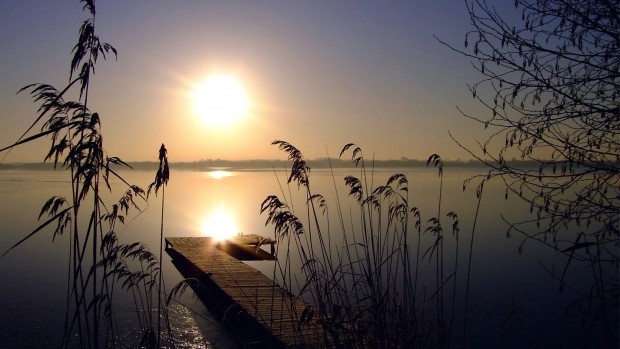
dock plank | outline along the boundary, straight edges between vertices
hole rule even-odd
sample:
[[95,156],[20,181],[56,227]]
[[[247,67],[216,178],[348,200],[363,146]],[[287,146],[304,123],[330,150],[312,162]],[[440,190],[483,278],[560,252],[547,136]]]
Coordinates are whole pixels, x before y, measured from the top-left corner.
[[243,248],[255,249],[259,245],[274,245],[274,241],[266,239],[254,234],[236,236],[232,241],[218,242],[206,237],[166,237],[166,250],[181,273],[188,277],[196,278],[202,285],[203,302],[221,319],[224,325],[235,331],[246,347],[267,348],[324,348],[330,346],[322,342],[318,325],[311,323],[300,324],[302,313],[308,306],[304,301],[293,296],[260,272],[225,252],[227,248],[222,248],[222,244],[232,243]]

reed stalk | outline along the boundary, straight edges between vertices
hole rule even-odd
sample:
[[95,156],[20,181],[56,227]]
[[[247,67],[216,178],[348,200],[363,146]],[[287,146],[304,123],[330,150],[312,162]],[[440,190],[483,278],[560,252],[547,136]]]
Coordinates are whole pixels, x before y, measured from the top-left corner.
[[476,192],[477,200],[477,204],[473,223],[471,236],[470,240],[468,262],[466,277],[465,300],[464,310],[463,333],[463,348],[467,348],[467,330],[469,303],[469,295],[471,275],[471,271],[473,252],[474,240],[477,222],[479,215],[480,211],[480,207],[482,200],[484,185],[484,181],[479,184]]
[[[167,154],[167,150],[164,144],[162,144],[159,151],[159,166],[154,181],[149,186],[147,193],[147,198],[150,194],[153,188],[156,195],[161,187],[162,192],[162,196],[160,224],[159,251],[159,260],[161,261],[163,257],[164,233],[165,194],[165,188],[169,180],[169,167]],[[160,267],[158,275],[158,296],[157,300],[158,304],[157,333],[157,342],[159,347],[161,340],[161,321],[163,304],[161,298],[162,293],[166,294],[163,288],[163,269]]]
[[[334,178],[336,217],[332,218],[326,197],[312,191],[310,171],[300,151],[288,142],[274,141],[275,145],[288,154],[292,166],[287,181],[289,189],[286,200],[282,201],[275,195],[268,196],[261,205],[261,213],[267,215],[266,224],[273,225],[278,244],[274,276],[279,269],[282,286],[311,304],[299,320],[301,326],[318,326],[321,330],[317,338],[325,347],[344,348],[425,348],[431,346],[446,347],[450,346],[450,334],[456,311],[456,274],[458,266],[458,219],[453,211],[446,216],[453,220],[453,230],[457,243],[454,270],[444,279],[444,254],[437,252],[432,260],[436,265],[436,284],[427,298],[425,291],[429,285],[420,286],[420,251],[424,244],[419,209],[409,206],[408,178],[402,174],[393,174],[384,185],[374,186],[374,168],[366,168],[361,149],[353,144],[345,145],[339,156],[350,153],[352,162],[358,169],[359,177],[347,176],[343,178],[357,209],[344,212],[347,206],[339,196],[337,185]],[[428,253],[440,250],[442,239],[440,218],[433,218],[426,230],[435,233]],[[306,204],[301,220],[292,207],[294,201],[290,196],[290,188],[295,183]],[[453,283],[451,316],[443,317],[443,296],[444,288]],[[292,273],[290,260],[295,258],[301,259],[301,272]],[[429,301],[437,304],[433,317],[427,317]],[[440,181],[439,214],[441,209],[443,181]],[[434,155],[438,165],[442,165],[438,156]],[[333,236],[341,236],[343,241],[337,241]],[[417,248],[411,248],[412,239]],[[338,224],[331,224],[333,218]]]

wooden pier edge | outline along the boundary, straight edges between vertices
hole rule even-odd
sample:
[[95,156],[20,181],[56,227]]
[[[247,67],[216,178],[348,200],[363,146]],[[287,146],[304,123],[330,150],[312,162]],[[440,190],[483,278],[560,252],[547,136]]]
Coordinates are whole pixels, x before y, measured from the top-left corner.
[[185,278],[191,280],[190,285],[196,294],[206,307],[246,348],[325,348],[331,346],[324,342],[320,326],[316,323],[300,321],[304,313],[313,308],[302,300],[293,296],[259,271],[244,263],[225,252],[228,248],[222,244],[235,244],[237,248],[257,248],[257,241],[265,242],[264,238],[251,234],[238,239],[218,243],[209,238],[197,237],[166,237],[166,250],[172,259],[173,264]]

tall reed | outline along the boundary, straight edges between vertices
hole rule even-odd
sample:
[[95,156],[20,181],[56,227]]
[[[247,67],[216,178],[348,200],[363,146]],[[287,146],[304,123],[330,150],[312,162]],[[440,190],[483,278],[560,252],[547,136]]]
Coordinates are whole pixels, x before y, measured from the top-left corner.
[[[81,25],[70,66],[69,83],[60,90],[48,84],[36,83],[23,88],[18,92],[28,92],[40,105],[34,122],[14,143],[0,150],[7,153],[15,147],[46,137],[52,142],[44,161],[52,161],[55,168],[65,170],[70,178],[71,194],[69,198],[54,196],[45,202],[39,214],[40,224],[30,233],[10,247],[3,256],[35,236],[53,230],[54,240],[67,236],[69,259],[66,310],[62,347],[98,348],[119,346],[119,328],[115,315],[117,304],[114,300],[117,291],[126,291],[133,297],[140,339],[133,346],[155,347],[160,344],[159,335],[155,335],[153,307],[161,308],[162,275],[158,258],[139,242],[121,244],[115,228],[123,223],[130,210],[142,211],[140,207],[146,200],[145,190],[129,183],[117,172],[118,168],[131,167],[119,158],[107,156],[103,143],[100,114],[91,111],[89,100],[90,90],[98,59],[117,54],[115,47],[101,41],[96,34],[95,0],[80,0],[88,17]],[[112,180],[121,181],[124,192],[118,201],[110,205],[104,202],[103,191],[107,189],[112,193]],[[157,312],[157,332],[159,333],[159,312]]]
[[[289,188],[288,193],[282,187],[281,199],[276,195],[268,196],[261,205],[261,213],[267,214],[266,225],[273,225],[278,243],[278,261],[273,271],[281,285],[310,304],[299,320],[301,324],[311,323],[323,328],[319,339],[326,347],[345,348],[406,348],[449,347],[451,338],[447,333],[451,332],[456,310],[456,274],[458,266],[458,217],[451,211],[446,217],[451,219],[456,250],[454,270],[445,265],[444,242],[441,226],[444,217],[434,217],[428,220],[428,227],[423,230],[419,208],[410,206],[409,181],[405,174],[398,173],[391,175],[385,184],[374,185],[374,168],[366,163],[361,148],[349,143],[340,151],[340,157],[349,154],[358,176],[348,175],[343,179],[354,208],[341,199],[334,179],[335,200],[331,201],[312,190],[310,170],[300,151],[286,141],[273,141],[274,145],[288,154],[292,166],[287,181]],[[432,286],[423,280],[422,271],[426,266],[425,260],[435,263],[436,283]],[[306,206],[295,209],[290,184],[296,184]],[[445,314],[444,291],[453,289],[450,314]],[[301,270],[292,270],[293,258],[301,258]],[[428,161],[442,169],[439,156],[433,155]],[[441,181],[440,183],[438,215],[441,213]],[[330,210],[328,202],[337,205],[333,214]],[[425,247],[426,253],[420,254]]]
[[[169,179],[170,174],[167,154],[167,150],[164,144],[162,144],[159,151],[159,166],[154,181],[149,186],[147,196],[152,192],[150,191],[154,189],[156,196],[161,187],[162,193],[161,222],[160,225],[159,252],[159,260],[161,261],[163,257],[164,233],[164,223],[165,201],[165,188]],[[161,338],[161,323],[162,311],[163,305],[161,297],[162,293],[166,294],[163,285],[163,270],[160,269],[158,277],[158,286],[159,290],[158,295],[158,309],[157,332],[158,334],[157,343],[160,344]]]

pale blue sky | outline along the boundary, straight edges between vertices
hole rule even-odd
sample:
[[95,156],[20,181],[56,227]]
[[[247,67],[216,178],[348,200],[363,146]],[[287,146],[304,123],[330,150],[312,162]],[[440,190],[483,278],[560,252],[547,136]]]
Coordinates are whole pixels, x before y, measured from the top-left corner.
[[[390,159],[404,157],[425,159],[434,152],[447,159],[468,158],[448,136],[448,130],[469,144],[482,132],[480,127],[461,116],[456,107],[460,106],[474,113],[481,109],[471,98],[466,86],[479,78],[467,59],[449,50],[434,39],[436,35],[460,48],[469,25],[465,4],[461,1],[189,1],[98,1],[96,25],[100,38],[118,48],[118,61],[109,60],[98,65],[91,92],[90,107],[102,116],[105,146],[109,154],[128,160],[156,160],[158,146],[164,141],[174,162],[214,158],[240,159],[285,157],[269,143],[276,139],[288,140],[302,150],[307,158],[337,156],[343,145],[352,141],[362,147],[367,157]],[[3,147],[14,141],[35,117],[36,106],[26,94],[14,95],[19,88],[32,82],[45,82],[60,88],[67,82],[70,57],[80,24],[87,17],[77,0],[68,1],[0,0],[0,142]],[[253,106],[247,116],[230,129],[210,129],[199,122],[191,106],[191,87],[213,72],[235,74],[243,83]],[[45,141],[12,152],[4,161],[38,161],[43,159],[49,143]]]

